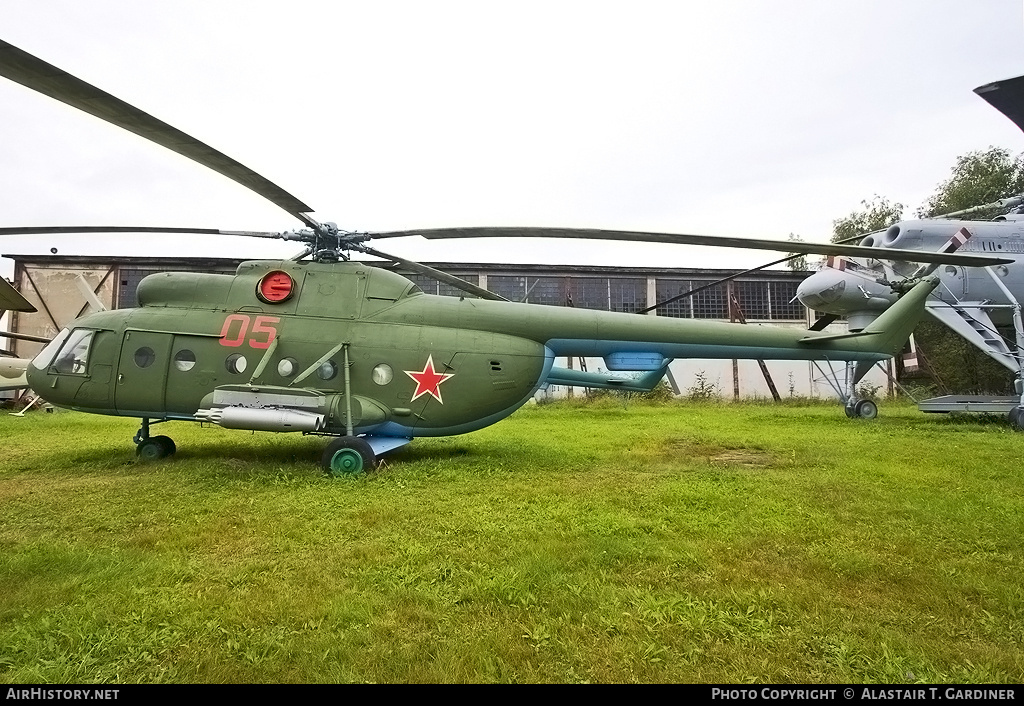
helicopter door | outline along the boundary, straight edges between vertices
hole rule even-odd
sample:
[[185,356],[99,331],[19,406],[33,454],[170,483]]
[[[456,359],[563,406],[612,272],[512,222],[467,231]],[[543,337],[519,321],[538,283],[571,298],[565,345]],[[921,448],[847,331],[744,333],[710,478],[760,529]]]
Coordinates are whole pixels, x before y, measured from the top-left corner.
[[956,299],[961,300],[965,298],[968,292],[969,286],[969,279],[967,271],[964,267],[960,266],[946,265],[943,272],[945,276],[941,278],[949,291]]
[[119,414],[158,417],[163,417],[165,410],[164,403],[172,338],[172,334],[134,330],[130,330],[125,333],[121,349],[115,388],[115,408]]
[[185,335],[174,335],[167,367],[167,383],[164,401],[166,412],[171,413],[192,415],[200,406],[204,394],[212,389],[217,372],[217,367],[225,364],[223,355],[211,355],[211,348],[217,349],[217,353],[221,353],[225,348],[217,344],[217,337]]

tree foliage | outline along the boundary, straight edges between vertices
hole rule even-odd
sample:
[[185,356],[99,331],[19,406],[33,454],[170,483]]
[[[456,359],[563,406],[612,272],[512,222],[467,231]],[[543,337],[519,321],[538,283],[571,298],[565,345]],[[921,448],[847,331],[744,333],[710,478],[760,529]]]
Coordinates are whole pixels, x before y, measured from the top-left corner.
[[[990,146],[987,150],[971,152],[958,157],[950,178],[938,185],[935,192],[917,212],[919,217],[929,217],[976,207],[1024,193],[1024,155],[1012,156],[1009,150]],[[923,322],[917,329],[916,336],[921,348],[929,357],[936,372],[949,389],[955,393],[996,394],[1011,392],[1013,376],[1007,369],[943,326],[930,322]],[[971,219],[987,219],[999,214],[999,208],[971,213]],[[1002,332],[1012,340],[1013,332]]]
[[[789,253],[790,257],[786,264],[789,269],[793,271],[806,271],[808,268],[808,260],[806,254]],[[804,242],[800,236],[793,233],[789,233],[788,240],[794,242]]]
[[[971,152],[958,157],[949,179],[939,184],[934,193],[915,213],[920,219],[972,208],[1024,193],[1024,155],[1012,156],[1008,149],[991,147],[986,150]],[[946,327],[930,319],[921,323],[914,334],[920,351],[926,355],[936,375],[951,392],[961,394],[1005,394],[1012,390],[1013,376],[1009,371]],[[870,201],[862,201],[863,208],[833,222],[834,230],[832,241],[836,242],[884,229],[903,218],[904,206],[877,195]],[[997,215],[997,210],[973,212],[970,217],[976,219],[990,218]],[[1012,333],[1003,332],[1012,339]]]
[[[918,325],[913,334],[920,353],[924,353],[935,375],[948,390],[955,394],[977,394],[1004,395],[1013,393],[1013,375],[1009,370],[986,355],[980,350],[946,327],[929,317]],[[1012,338],[1013,332],[1002,332]],[[910,375],[916,378],[927,373]]]
[[[958,157],[950,178],[938,186],[935,192],[917,212],[919,217],[931,217],[991,203],[1024,192],[1024,155],[1012,156],[1009,150],[990,146],[987,150],[971,152]],[[996,212],[972,214],[972,218],[978,219],[991,218]]]
[[885,229],[903,218],[904,205],[900,203],[891,203],[885,198],[875,195],[870,202],[866,200],[862,201],[863,210],[851,212],[848,216],[833,221],[833,229],[832,242],[838,242],[859,237],[877,231]]

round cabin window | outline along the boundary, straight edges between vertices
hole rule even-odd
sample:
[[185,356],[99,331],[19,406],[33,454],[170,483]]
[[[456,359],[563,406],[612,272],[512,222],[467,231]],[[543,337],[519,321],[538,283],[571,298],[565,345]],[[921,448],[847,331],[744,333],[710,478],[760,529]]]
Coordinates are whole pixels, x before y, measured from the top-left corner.
[[190,350],[184,349],[177,352],[174,357],[174,365],[177,370],[184,372],[190,371],[196,365],[196,355]]
[[134,354],[134,363],[140,368],[146,368],[152,365],[155,361],[156,356],[152,348],[144,346],[136,350]]
[[381,386],[386,385],[392,380],[393,375],[393,371],[391,367],[385,363],[381,363],[374,367],[371,375],[373,382]]
[[278,364],[277,371],[280,376],[287,378],[292,376],[297,372],[298,366],[297,361],[293,358],[283,358]]
[[247,360],[242,354],[231,354],[226,360],[226,369],[233,374],[240,374],[244,372],[247,366]]

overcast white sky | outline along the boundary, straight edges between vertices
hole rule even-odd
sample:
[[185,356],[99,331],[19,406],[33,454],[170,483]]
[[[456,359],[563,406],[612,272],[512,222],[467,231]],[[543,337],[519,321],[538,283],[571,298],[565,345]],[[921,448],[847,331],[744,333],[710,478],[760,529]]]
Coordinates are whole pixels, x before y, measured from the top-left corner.
[[[995,145],[1024,151],[1024,134],[972,92],[978,85],[1024,73],[1022,0],[782,0],[514,2],[179,0],[157,3],[134,0],[1,0],[2,38],[145,110],[239,160],[311,205],[316,217],[352,230],[481,225],[571,226],[783,238],[793,232],[808,240],[827,241],[833,222],[877,193],[915,209],[944,180],[958,155]],[[225,178],[75,110],[0,78],[0,225],[147,225],[282,230],[300,225],[280,210]],[[772,260],[772,253],[649,245],[458,241],[446,244],[407,239],[378,244],[394,254],[429,261],[741,267]],[[294,254],[296,245],[235,239],[228,243],[186,236],[121,239],[76,235],[74,239],[9,237],[0,242],[0,252],[175,254],[255,257]]]

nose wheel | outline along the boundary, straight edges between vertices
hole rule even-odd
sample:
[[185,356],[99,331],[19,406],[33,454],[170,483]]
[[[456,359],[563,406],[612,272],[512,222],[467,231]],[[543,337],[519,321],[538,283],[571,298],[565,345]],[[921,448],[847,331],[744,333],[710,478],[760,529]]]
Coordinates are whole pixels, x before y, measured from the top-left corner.
[[171,456],[176,452],[176,445],[169,436],[149,436],[150,420],[143,418],[141,427],[133,439],[136,444],[136,456],[143,461],[152,461]]
[[176,446],[172,439],[166,436],[155,436],[145,440],[137,445],[136,450],[136,454],[139,459],[145,461],[157,460],[163,458],[173,455],[176,451]]
[[871,400],[851,398],[845,406],[845,413],[850,418],[873,419],[877,417],[878,413],[878,408],[876,403]]

